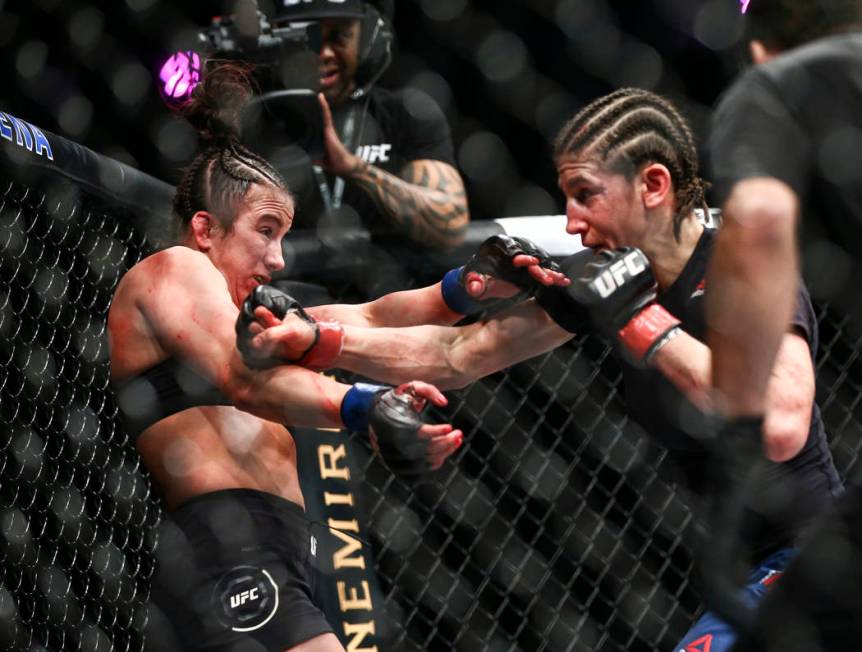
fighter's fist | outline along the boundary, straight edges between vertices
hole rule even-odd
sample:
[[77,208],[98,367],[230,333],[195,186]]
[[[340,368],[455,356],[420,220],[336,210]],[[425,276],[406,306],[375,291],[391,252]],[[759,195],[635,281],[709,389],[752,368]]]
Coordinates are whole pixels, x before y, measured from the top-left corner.
[[636,362],[647,361],[658,343],[678,327],[679,321],[656,303],[657,285],[647,257],[637,248],[620,248],[611,251],[604,250],[597,253],[572,280],[568,292],[576,302],[587,310],[594,328],[622,345],[627,354]]
[[442,288],[444,299],[451,309],[462,314],[476,314],[490,308],[500,300],[512,298],[519,294],[524,298],[533,295],[541,286],[558,285],[565,286],[569,281],[548,253],[527,239],[500,234],[489,237],[482,243],[477,251],[462,268],[452,270],[444,277]]
[[621,248],[619,249],[598,251],[583,267],[579,275],[573,278],[568,291],[581,305],[587,308],[594,328],[605,335],[614,336],[635,314],[656,299],[657,285],[648,261],[644,254],[637,248]]
[[318,322],[308,315],[299,303],[289,295],[271,286],[257,286],[243,303],[236,324],[237,344],[246,365],[252,368],[267,368],[281,364],[297,364],[318,370],[327,368],[340,353],[343,341],[343,328],[336,322]]
[[396,474],[410,478],[415,478],[439,467],[463,442],[463,434],[448,424],[427,424],[421,418],[421,414],[428,400],[439,406],[446,405],[446,398],[432,385],[415,381],[395,388],[358,383],[345,395],[341,408],[342,419],[346,427],[352,431],[367,431],[373,446],[388,467]]

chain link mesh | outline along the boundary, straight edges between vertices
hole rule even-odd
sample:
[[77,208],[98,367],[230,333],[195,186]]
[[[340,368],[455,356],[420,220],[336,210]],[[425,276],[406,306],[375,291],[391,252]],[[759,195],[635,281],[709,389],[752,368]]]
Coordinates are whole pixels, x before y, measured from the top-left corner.
[[55,186],[48,194],[6,180],[0,206],[0,249],[2,253],[2,280],[0,284],[0,321],[2,368],[0,379],[0,417],[2,421],[0,466],[0,644],[5,650],[141,650],[148,582],[152,572],[152,534],[160,513],[135,451],[115,422],[116,408],[110,391],[106,315],[113,291],[122,272],[140,256],[145,241],[134,229],[94,206],[72,186]]
[[[358,438],[353,447],[364,476],[358,503],[372,541],[394,650],[669,650],[700,610],[689,542],[696,516],[688,495],[673,483],[665,452],[627,418],[617,363],[601,341],[581,336],[562,348],[453,392],[444,415],[465,430],[465,447],[427,482],[411,486],[391,476]],[[106,316],[112,293],[122,273],[149,251],[147,237],[129,221],[111,213],[73,185],[56,184],[43,189],[5,180],[0,209],[0,342],[0,417],[3,425],[0,457],[0,650],[141,650],[160,507],[132,445],[118,426],[109,380]],[[839,314],[819,308],[822,346],[818,356],[818,395],[842,478],[853,469],[862,446],[859,343]],[[356,300],[346,289],[341,299]]]

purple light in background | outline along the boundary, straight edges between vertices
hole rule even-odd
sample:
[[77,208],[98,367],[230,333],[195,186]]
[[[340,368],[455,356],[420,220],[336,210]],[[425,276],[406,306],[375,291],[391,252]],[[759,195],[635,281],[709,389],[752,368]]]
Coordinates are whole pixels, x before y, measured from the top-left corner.
[[741,6],[740,10],[742,14],[745,14],[747,10],[751,0],[739,0],[741,5]]
[[190,96],[192,91],[200,80],[201,62],[199,54],[193,51],[182,51],[174,54],[164,63],[160,70],[159,77],[162,83],[160,89],[164,97],[173,101],[185,99]]

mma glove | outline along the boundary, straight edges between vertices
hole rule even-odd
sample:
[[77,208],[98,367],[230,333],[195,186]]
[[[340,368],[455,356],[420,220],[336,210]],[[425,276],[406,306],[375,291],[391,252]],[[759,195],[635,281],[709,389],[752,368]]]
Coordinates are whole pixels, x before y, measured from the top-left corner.
[[567,289],[569,295],[586,310],[594,329],[618,344],[629,359],[637,364],[645,366],[658,349],[678,333],[680,321],[655,301],[657,293],[657,285],[647,258],[639,249],[628,247],[600,251],[584,266],[579,274],[573,276],[571,285]]
[[[464,266],[449,271],[444,277],[441,284],[443,299],[452,311],[465,315],[476,315],[504,301],[521,300],[533,295],[542,285],[529,274],[527,268],[513,266],[514,256],[523,255],[536,257],[539,261],[540,266],[553,271],[560,271],[560,267],[553,261],[548,253],[527,239],[505,235],[494,235],[485,240]],[[467,292],[465,282],[467,274],[472,271],[509,282],[519,288],[521,292],[510,299],[475,299]]]
[[429,439],[420,437],[419,430],[424,424],[420,417],[420,412],[414,406],[415,399],[407,384],[394,388],[387,386],[362,383],[355,383],[343,398],[340,410],[341,418],[346,428],[352,432],[367,432],[385,464],[394,474],[408,478],[418,478],[431,469],[427,459]]
[[[284,364],[295,364],[319,371],[329,368],[342,350],[344,333],[341,325],[335,321],[315,321],[293,297],[271,286],[260,285],[253,290],[243,303],[236,323],[237,345],[245,364],[251,369],[262,369]],[[277,356],[261,357],[256,355],[250,341],[254,337],[249,328],[256,320],[254,313],[258,306],[266,307],[278,320],[284,320],[289,314],[295,314],[311,326],[314,333],[312,344],[298,357],[293,359],[285,356]]]

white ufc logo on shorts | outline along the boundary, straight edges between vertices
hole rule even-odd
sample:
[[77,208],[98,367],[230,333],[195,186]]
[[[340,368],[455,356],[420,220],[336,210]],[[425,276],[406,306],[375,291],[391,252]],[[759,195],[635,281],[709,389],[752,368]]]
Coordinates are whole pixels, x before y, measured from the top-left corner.
[[257,600],[259,597],[258,588],[253,588],[230,596],[230,604],[231,608],[236,608],[246,603],[247,602]]
[[623,284],[627,276],[634,276],[643,271],[646,267],[639,251],[632,251],[623,258],[612,264],[610,268],[606,270],[594,281],[594,285],[602,299],[606,298],[612,294],[617,288]]
[[391,144],[381,144],[379,145],[365,145],[358,147],[357,154],[365,163],[373,164],[377,162],[389,162],[389,153],[392,147]]

